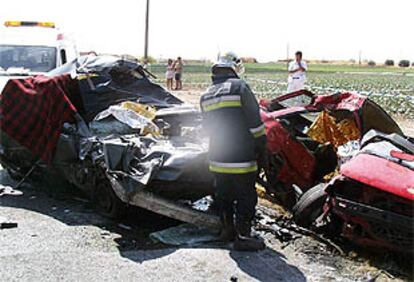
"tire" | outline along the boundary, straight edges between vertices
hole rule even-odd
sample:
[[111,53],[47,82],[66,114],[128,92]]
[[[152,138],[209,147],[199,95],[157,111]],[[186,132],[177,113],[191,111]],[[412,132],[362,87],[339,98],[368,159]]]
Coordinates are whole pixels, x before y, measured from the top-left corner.
[[311,227],[317,218],[322,214],[323,210],[323,206],[327,199],[327,195],[324,188],[326,186],[323,184],[319,184],[306,191],[301,197],[292,210],[293,215],[293,219],[299,226],[306,227]]
[[21,174],[9,168],[6,168],[7,173],[9,174],[10,178],[16,181],[20,181],[23,177]]
[[119,219],[123,218],[126,214],[127,210],[127,205],[118,198],[110,185],[108,181],[103,181],[96,186],[94,190],[92,195],[92,199],[94,203],[96,210],[102,215],[109,218],[114,219]]

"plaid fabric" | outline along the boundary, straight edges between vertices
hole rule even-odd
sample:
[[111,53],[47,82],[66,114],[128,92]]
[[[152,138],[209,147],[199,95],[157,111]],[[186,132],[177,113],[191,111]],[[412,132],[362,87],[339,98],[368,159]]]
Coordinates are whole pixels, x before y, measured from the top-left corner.
[[69,75],[61,75],[63,76],[51,77],[38,76],[25,79],[13,79],[8,82],[2,92],[0,99],[0,126],[3,131],[22,145],[26,147],[35,155],[47,162],[52,160],[55,148],[64,122],[74,121],[74,115],[77,111],[69,99],[67,95],[74,95],[73,93],[77,88],[77,82],[71,79]]

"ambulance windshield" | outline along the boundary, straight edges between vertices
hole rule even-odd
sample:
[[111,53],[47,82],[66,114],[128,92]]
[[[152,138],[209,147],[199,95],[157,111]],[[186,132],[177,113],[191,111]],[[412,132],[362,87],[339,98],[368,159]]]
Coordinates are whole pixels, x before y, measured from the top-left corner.
[[56,48],[43,46],[29,46],[7,45],[0,45],[0,75],[13,75],[17,74],[22,75],[26,74],[47,72],[55,68],[56,68]]

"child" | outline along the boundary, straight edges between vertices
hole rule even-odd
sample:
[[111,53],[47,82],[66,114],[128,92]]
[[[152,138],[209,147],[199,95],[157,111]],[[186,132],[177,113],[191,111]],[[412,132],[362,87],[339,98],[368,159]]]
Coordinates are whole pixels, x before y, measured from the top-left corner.
[[173,89],[173,85],[174,71],[173,61],[172,59],[168,59],[168,61],[166,73],[166,82],[168,91]]

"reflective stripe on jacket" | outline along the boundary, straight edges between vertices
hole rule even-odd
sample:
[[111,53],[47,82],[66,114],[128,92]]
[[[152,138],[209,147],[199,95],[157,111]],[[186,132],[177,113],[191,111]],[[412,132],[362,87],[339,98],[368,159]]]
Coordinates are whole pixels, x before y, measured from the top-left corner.
[[245,162],[239,163],[225,163],[210,161],[210,165],[209,167],[210,171],[218,173],[234,174],[238,174],[254,172],[258,169],[256,161]]
[[260,118],[259,110],[259,106],[254,95],[246,83],[235,75],[229,75],[225,76],[213,76],[213,83],[202,96],[200,101],[200,105],[203,112],[203,126],[210,138],[209,159],[210,157],[210,171],[218,173],[225,173],[240,174],[253,172],[257,170],[256,156],[256,150],[258,146],[264,146],[265,128]]

